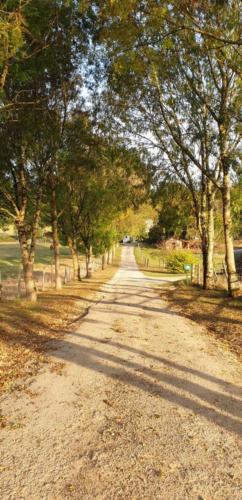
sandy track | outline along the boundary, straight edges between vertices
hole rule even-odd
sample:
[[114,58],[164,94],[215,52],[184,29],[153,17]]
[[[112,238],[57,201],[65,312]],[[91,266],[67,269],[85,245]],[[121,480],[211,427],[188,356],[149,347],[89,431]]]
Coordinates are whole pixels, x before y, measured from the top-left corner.
[[53,360],[64,364],[62,370],[50,371],[48,367],[29,383],[29,391],[6,396],[2,402],[2,411],[13,424],[2,431],[1,448],[1,498],[6,499],[155,499],[181,500],[242,499],[242,455],[241,451],[242,415],[241,366],[234,356],[213,340],[196,324],[170,311],[166,303],[159,298],[159,291],[136,267],[132,248],[124,248],[120,269],[111,282],[104,287],[100,302],[92,304],[89,313],[75,331],[69,332],[50,355]]

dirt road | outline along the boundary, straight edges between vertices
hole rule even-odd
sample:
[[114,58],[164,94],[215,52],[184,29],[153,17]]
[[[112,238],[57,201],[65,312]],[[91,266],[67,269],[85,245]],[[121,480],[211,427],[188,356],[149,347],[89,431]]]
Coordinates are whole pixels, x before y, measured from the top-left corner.
[[1,499],[129,499],[202,500],[242,499],[242,453],[241,449],[242,413],[241,367],[235,357],[207,335],[198,325],[170,311],[166,303],[159,299],[159,289],[136,268],[132,248],[124,248],[121,268],[111,282],[105,286],[98,303],[90,304],[90,311],[76,329],[67,333],[50,354],[54,362],[64,363],[51,370],[47,366],[34,380],[30,380],[27,392],[8,395],[2,402],[2,411],[13,424],[2,431],[1,452]]

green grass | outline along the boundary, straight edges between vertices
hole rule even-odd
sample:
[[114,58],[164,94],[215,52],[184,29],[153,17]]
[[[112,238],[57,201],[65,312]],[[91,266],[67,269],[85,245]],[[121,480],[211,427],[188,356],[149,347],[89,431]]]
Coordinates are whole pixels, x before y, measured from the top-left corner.
[[[0,241],[0,270],[3,278],[7,276],[14,276],[18,273],[21,262],[20,255],[20,251],[18,242],[6,241]],[[36,254],[35,267],[42,267],[46,265],[50,265],[53,258],[53,252],[50,248],[50,243],[43,243],[37,242]],[[69,263],[70,259],[70,255],[69,248],[62,246],[61,249],[61,260],[66,263]]]
[[[179,278],[185,276],[184,274],[179,274],[167,272],[164,266],[164,254],[162,250],[154,248],[142,247],[135,247],[134,251],[137,264],[138,264],[141,270],[146,276],[163,278],[170,277],[175,277]],[[144,260],[148,258],[149,260],[149,265],[147,269],[144,264]]]
[[[19,271],[19,267],[21,266],[20,250],[18,242],[13,240],[7,241],[0,241],[0,270],[2,279],[9,277],[16,277]],[[35,264],[35,269],[42,268],[46,266],[50,265],[53,260],[53,250],[50,249],[51,242],[49,241],[45,243],[41,242],[37,242]],[[61,246],[60,250],[61,258],[61,263],[72,266],[72,262],[69,248],[66,246]],[[120,258],[121,249],[117,247],[116,252],[116,259]],[[80,261],[85,260],[84,254],[80,256]]]
[[[159,276],[170,277],[176,275],[176,274],[167,273],[164,265],[165,261],[165,251],[161,249],[154,248],[148,247],[135,247],[135,256],[137,264],[141,267],[145,275],[152,276]],[[217,268],[221,268],[224,261],[224,253],[214,253],[214,263]],[[198,261],[202,264],[202,253],[196,253],[196,257]],[[148,270],[144,265],[144,261],[145,257],[149,259],[149,265]],[[181,276],[180,274],[176,276]]]

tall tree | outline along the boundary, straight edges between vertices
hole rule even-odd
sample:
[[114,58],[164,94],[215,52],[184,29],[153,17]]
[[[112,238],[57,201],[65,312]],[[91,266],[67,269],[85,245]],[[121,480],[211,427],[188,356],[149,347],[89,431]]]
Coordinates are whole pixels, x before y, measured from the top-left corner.
[[[161,5],[151,1],[143,2],[126,2],[125,5],[114,1],[96,5],[98,16],[101,20],[102,30],[97,33],[97,37],[106,48],[106,67],[107,82],[119,122],[127,124],[127,116],[131,125],[129,133],[135,130],[132,124],[136,123],[136,132],[151,136],[155,134],[160,144],[164,131],[180,151],[182,157],[200,171],[202,179],[208,179],[210,193],[207,205],[212,213],[213,186],[222,190],[223,200],[224,230],[229,294],[234,295],[239,286],[235,271],[230,208],[230,176],[237,153],[238,99],[238,73],[236,69],[237,55],[233,56],[234,48],[238,46],[239,20],[238,2],[210,2],[194,3],[190,9],[186,1],[179,5],[174,2],[165,2]],[[207,128],[212,130],[215,147],[205,143],[208,139]],[[199,123],[199,135],[194,128],[194,112],[197,119],[195,129]],[[233,4],[233,14],[229,13],[230,3]],[[205,20],[210,28],[207,32]],[[212,230],[208,234],[212,241]],[[206,116],[206,127],[203,123]],[[222,47],[217,41],[223,42]]]

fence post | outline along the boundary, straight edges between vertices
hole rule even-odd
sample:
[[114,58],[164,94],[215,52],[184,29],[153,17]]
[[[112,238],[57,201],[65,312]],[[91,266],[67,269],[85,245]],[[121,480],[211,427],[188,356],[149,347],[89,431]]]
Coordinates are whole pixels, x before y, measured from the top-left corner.
[[191,264],[191,285],[193,282],[194,268],[194,264]]

